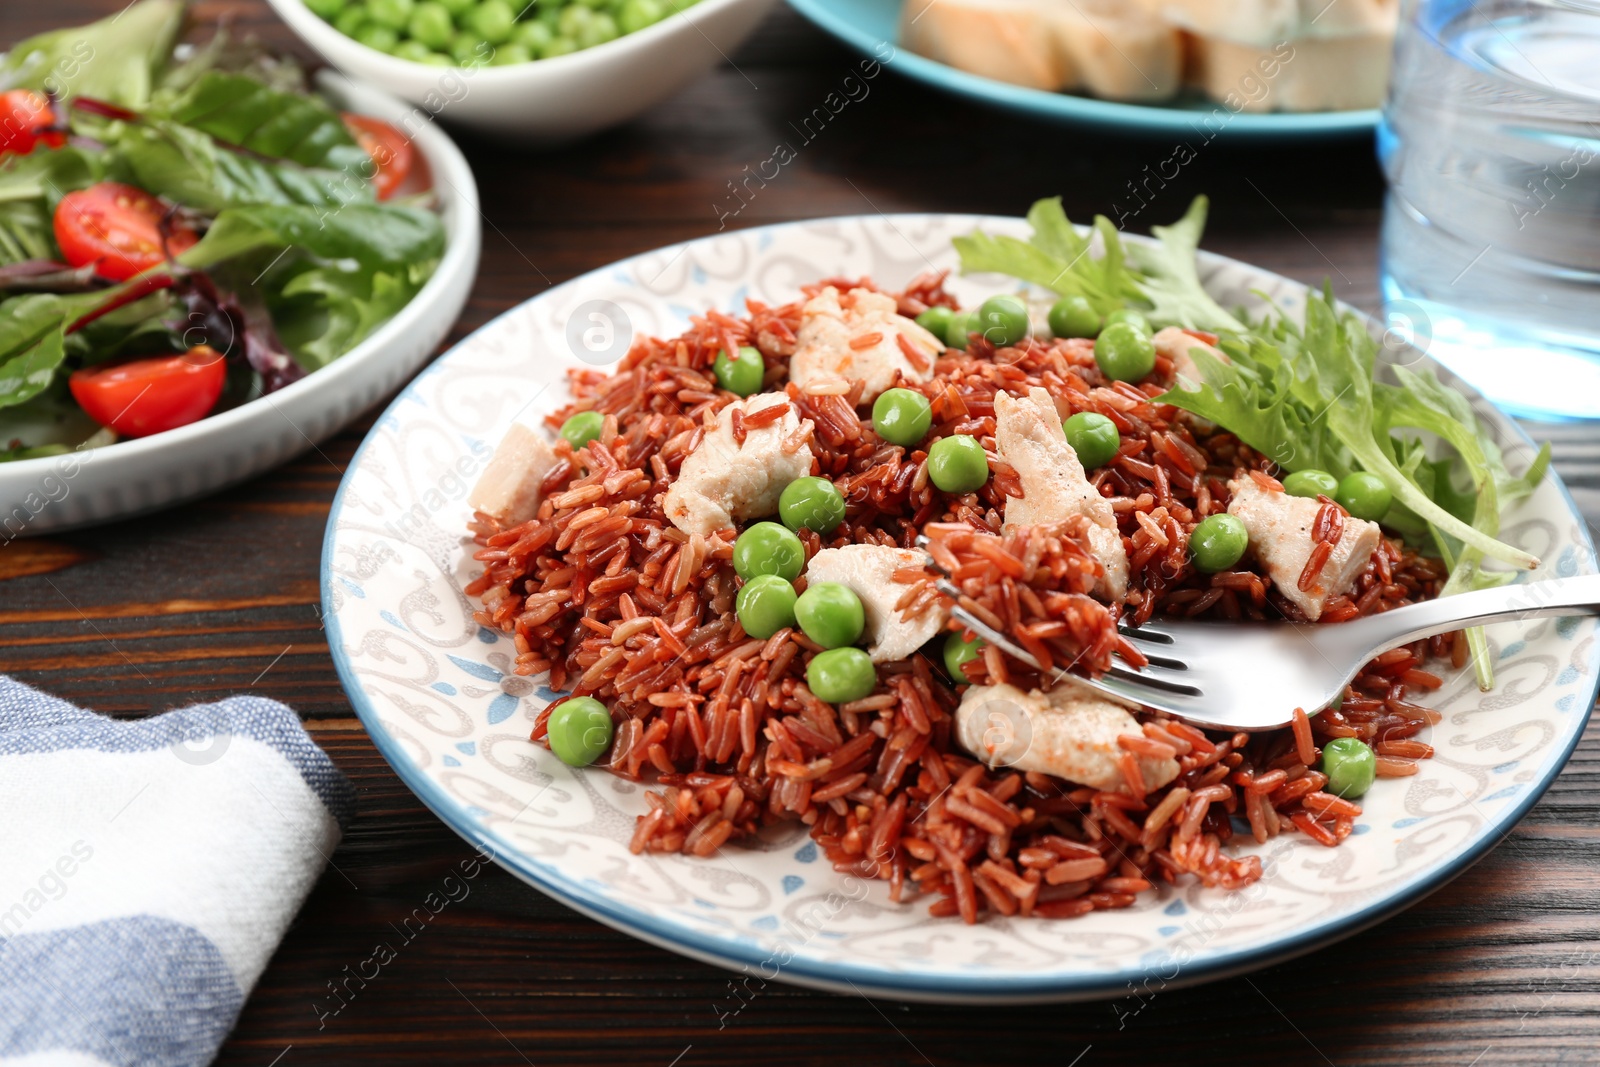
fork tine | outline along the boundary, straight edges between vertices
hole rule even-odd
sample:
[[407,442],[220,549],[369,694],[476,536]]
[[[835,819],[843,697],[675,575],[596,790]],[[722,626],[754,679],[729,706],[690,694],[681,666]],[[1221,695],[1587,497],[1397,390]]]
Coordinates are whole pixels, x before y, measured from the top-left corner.
[[1153,664],[1143,669],[1137,670],[1115,664],[1106,672],[1106,676],[1117,679],[1130,686],[1136,687],[1143,686],[1194,697],[1202,696],[1203,692],[1194,684],[1193,680],[1182,672],[1159,667]]
[[1169,645],[1175,643],[1175,638],[1171,632],[1156,622],[1150,621],[1136,628],[1123,624],[1118,624],[1118,631],[1124,636],[1136,641],[1141,640],[1152,643],[1165,644]]

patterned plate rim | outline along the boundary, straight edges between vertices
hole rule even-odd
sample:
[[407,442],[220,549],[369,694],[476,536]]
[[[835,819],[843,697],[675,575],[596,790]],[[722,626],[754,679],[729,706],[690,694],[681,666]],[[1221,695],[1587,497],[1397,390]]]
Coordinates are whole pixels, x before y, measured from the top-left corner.
[[[764,966],[772,952],[731,938],[712,937],[671,920],[644,914],[563,873],[558,865],[533,860],[494,832],[482,831],[460,805],[407,756],[399,742],[389,735],[345,651],[339,617],[332,609],[333,555],[345,495],[381,425],[410,400],[421,382],[445,370],[451,355],[533,302],[559,300],[567,293],[648,258],[677,255],[692,246],[736,234],[757,239],[793,228],[881,221],[909,226],[932,220],[957,220],[1015,226],[1021,219],[947,212],[800,219],[701,237],[642,252],[577,276],[505,311],[453,346],[410,382],[385,409],[347,465],[325,526],[320,574],[323,616],[331,655],[343,689],[375,746],[409,789],[447,826],[523,881],[590,918],[669,951],[733,970]],[[1275,937],[1259,946],[1197,954],[1172,978],[1163,978],[1163,989],[1176,989],[1238,975],[1290,960],[1363,931],[1418,902],[1460,875],[1495,847],[1536,804],[1567,763],[1583,735],[1600,692],[1599,641],[1590,656],[1592,680],[1584,709],[1565,745],[1555,748],[1519,801],[1486,820],[1472,838],[1437,869],[1390,889],[1360,909],[1319,921],[1295,934]],[[779,981],[840,993],[870,994],[935,1003],[1049,1003],[1111,998],[1152,975],[1153,967],[1133,965],[1108,970],[1034,978],[1026,975],[921,975],[879,966],[811,960],[797,954],[782,968]],[[1595,543],[1579,508],[1561,478],[1552,470],[1549,476],[1578,527],[1578,539],[1592,568],[1597,562]],[[1232,266],[1302,285],[1264,269],[1215,253],[1201,252],[1201,263]],[[1534,443],[1516,422],[1495,408],[1495,416],[1526,443]],[[1449,377],[1480,410],[1488,402],[1468,385]],[[1151,238],[1124,234],[1123,238],[1147,243]]]

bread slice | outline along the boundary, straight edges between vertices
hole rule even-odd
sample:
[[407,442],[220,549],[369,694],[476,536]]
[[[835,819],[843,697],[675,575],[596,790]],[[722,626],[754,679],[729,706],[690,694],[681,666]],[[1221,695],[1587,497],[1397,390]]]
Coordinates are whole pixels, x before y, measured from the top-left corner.
[[1195,35],[1190,42],[1190,83],[1232,111],[1281,111],[1296,112],[1357,109],[1381,106],[1386,91],[1393,41],[1393,27],[1386,31],[1327,38],[1302,38],[1262,47]]
[[1183,43],[1179,32],[1120,0],[908,0],[902,9],[901,42],[914,52],[965,71],[1012,84],[1053,91],[1078,90],[1113,99],[1147,101],[1168,99],[1182,87]]
[[1202,37],[1267,47],[1286,41],[1392,32],[1397,22],[1399,0],[1134,0],[1132,6],[1144,10],[1149,16]]

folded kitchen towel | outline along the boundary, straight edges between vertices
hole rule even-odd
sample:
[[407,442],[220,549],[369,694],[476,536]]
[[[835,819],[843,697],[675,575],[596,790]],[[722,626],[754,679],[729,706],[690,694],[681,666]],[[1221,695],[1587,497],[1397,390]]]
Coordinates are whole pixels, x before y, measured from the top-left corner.
[[330,857],[355,806],[353,789],[288,708],[269,699],[238,697],[133,721],[117,721],[92,713],[0,675],[0,1066],[178,1067],[210,1063],[233,1024],[246,997]]

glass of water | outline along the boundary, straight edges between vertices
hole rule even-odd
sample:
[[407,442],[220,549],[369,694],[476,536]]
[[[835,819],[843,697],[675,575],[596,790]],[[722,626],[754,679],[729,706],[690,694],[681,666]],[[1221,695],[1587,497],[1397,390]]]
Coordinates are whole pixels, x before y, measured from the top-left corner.
[[1543,419],[1600,419],[1600,0],[1403,0],[1390,92],[1379,131],[1378,152],[1390,185],[1383,218],[1381,280],[1390,327],[1415,332],[1415,342],[1512,413]]

